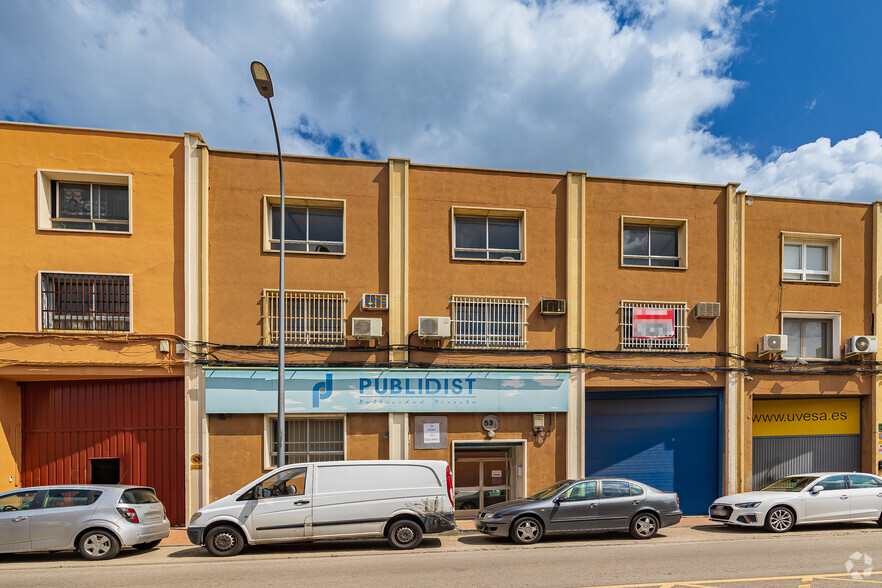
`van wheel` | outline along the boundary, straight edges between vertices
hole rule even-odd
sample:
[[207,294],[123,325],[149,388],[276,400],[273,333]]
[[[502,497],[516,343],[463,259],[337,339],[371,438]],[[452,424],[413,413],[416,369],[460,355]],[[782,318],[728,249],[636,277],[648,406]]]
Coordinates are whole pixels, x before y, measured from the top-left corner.
[[543,534],[543,530],[540,522],[536,519],[532,517],[524,517],[515,522],[510,531],[510,538],[515,542],[519,544],[532,544],[538,542],[541,538]]
[[392,547],[396,549],[411,549],[417,546],[421,542],[422,536],[422,530],[417,522],[410,520],[399,520],[392,524],[387,531],[387,539]]
[[102,530],[94,530],[86,532],[81,538],[78,545],[78,549],[80,553],[85,559],[94,561],[110,559],[116,556],[120,549],[120,544],[116,537],[110,532]]
[[233,526],[221,525],[211,529],[206,536],[205,543],[205,547],[212,555],[219,556],[234,556],[241,552],[245,543],[244,538],[240,531]]

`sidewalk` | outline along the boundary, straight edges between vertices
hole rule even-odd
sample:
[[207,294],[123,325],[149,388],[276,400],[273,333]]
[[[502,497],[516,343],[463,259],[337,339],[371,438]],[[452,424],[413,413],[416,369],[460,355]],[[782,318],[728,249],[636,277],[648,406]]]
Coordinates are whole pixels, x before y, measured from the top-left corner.
[[[188,539],[185,528],[181,527],[171,528],[169,537],[162,540],[160,546],[184,546],[191,545]],[[467,535],[476,534],[474,519],[460,519],[456,521],[457,525],[457,530],[444,533],[446,535],[454,535],[463,534]],[[686,516],[674,527],[692,527],[697,525],[706,524],[708,520],[707,516]]]

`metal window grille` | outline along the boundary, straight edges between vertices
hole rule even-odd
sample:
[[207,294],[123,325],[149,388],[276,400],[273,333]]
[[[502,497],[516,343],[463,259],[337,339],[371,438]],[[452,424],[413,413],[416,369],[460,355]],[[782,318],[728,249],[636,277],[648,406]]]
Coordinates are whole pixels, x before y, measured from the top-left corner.
[[[675,350],[687,350],[689,346],[687,339],[687,318],[688,308],[686,303],[623,301],[619,304],[620,314],[620,345],[622,349],[658,351]],[[673,311],[673,326],[674,336],[670,338],[651,339],[634,337],[634,308],[660,309]]]
[[[308,462],[344,460],[344,419],[321,419],[300,418],[285,420],[285,455],[287,464]],[[271,457],[276,456],[278,450],[277,437],[278,419],[273,419],[271,426],[273,444],[272,445]]]
[[[341,346],[345,344],[345,324],[344,313],[346,300],[343,293],[285,291],[285,334],[286,344],[309,346]],[[264,345],[278,343],[279,299],[278,290],[265,290],[263,300]]]
[[41,327],[46,330],[107,331],[130,331],[130,312],[131,292],[129,276],[44,273],[41,279]]
[[460,348],[521,348],[527,346],[526,333],[527,324],[526,317],[527,302],[525,298],[454,296],[451,300],[452,309],[453,345]]

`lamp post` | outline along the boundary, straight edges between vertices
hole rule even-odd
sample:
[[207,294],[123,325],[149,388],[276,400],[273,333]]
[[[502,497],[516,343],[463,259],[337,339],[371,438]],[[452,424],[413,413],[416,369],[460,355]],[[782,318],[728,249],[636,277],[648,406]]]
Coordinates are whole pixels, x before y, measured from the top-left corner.
[[251,65],[251,73],[255,84],[260,95],[265,98],[268,104],[274,130],[278,156],[281,204],[280,204],[279,292],[277,301],[278,315],[278,404],[277,427],[277,468],[285,465],[285,343],[286,317],[285,276],[285,228],[286,220],[284,182],[281,150],[278,131],[271,102],[273,95],[273,87],[270,75],[266,67],[258,61],[253,61]]

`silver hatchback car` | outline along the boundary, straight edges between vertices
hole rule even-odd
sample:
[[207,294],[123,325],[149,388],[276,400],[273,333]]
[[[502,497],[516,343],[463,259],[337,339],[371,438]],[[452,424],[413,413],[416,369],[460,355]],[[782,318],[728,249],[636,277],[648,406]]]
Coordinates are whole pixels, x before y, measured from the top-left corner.
[[67,485],[24,488],[0,494],[0,553],[43,551],[78,550],[85,559],[100,560],[114,558],[122,547],[132,547],[139,550],[151,549],[169,535],[170,525],[165,513],[165,509],[152,488],[135,486]]

